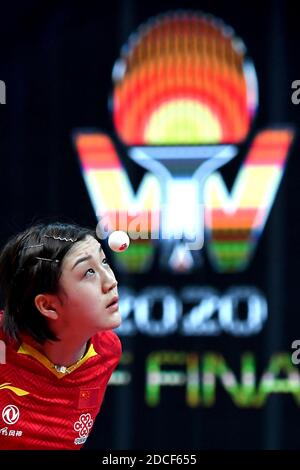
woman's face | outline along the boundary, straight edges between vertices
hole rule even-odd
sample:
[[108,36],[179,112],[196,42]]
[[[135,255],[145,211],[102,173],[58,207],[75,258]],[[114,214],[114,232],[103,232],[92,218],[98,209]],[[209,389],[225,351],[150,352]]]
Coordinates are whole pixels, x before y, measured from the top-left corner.
[[76,242],[64,259],[62,265],[62,273],[59,284],[60,290],[59,296],[60,300],[59,314],[60,318],[60,328],[68,328],[70,332],[74,331],[74,335],[85,334],[90,336],[101,330],[106,330],[113,329],[119,326],[121,322],[121,317],[119,311],[117,283],[113,272],[108,264],[101,246],[99,242],[91,236],[87,236],[83,241]]

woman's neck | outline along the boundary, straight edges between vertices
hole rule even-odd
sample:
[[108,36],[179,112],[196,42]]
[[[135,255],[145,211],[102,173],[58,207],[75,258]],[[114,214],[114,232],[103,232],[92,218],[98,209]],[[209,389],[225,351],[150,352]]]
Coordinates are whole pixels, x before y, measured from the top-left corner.
[[68,367],[80,361],[84,356],[86,352],[88,341],[77,341],[67,342],[66,340],[52,341],[47,341],[41,345],[31,338],[30,338],[29,342],[26,337],[26,342],[28,342],[36,349],[48,358],[54,365]]

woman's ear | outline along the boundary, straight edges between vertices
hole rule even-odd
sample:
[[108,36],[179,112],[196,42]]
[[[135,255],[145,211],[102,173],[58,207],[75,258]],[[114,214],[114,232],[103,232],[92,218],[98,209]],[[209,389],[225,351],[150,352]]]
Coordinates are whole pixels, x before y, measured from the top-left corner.
[[40,311],[40,313],[50,319],[55,320],[58,318],[57,307],[57,303],[53,295],[47,294],[38,294],[35,298],[34,300],[36,308]]

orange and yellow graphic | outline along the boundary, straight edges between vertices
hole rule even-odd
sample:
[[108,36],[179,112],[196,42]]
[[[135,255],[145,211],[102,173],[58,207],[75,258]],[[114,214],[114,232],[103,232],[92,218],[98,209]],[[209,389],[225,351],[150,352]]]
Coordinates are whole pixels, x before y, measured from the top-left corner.
[[[117,134],[128,157],[147,170],[137,189],[134,189],[122,158],[112,138],[103,132],[76,132],[75,140],[84,178],[96,215],[110,231],[118,229],[128,231],[133,240],[129,249],[115,258],[116,265],[129,272],[145,272],[151,267],[156,249],[161,249],[160,260],[175,272],[187,271],[197,266],[197,253],[204,243],[192,245],[186,242],[187,236],[196,232],[200,241],[202,236],[209,259],[215,270],[222,272],[242,271],[248,267],[267,220],[280,184],[295,133],[292,128],[284,126],[257,130],[250,142],[246,143],[258,105],[258,87],[254,65],[246,53],[246,47],[230,27],[212,16],[190,11],[174,11],[151,19],[139,27],[122,49],[113,69],[114,90],[113,97],[113,118]],[[245,152],[231,188],[227,188],[219,169],[241,155],[241,143]],[[175,236],[182,232],[181,241]]]
[[30,393],[26,391],[17,387],[12,386],[11,383],[2,383],[4,384],[0,384],[0,390],[2,390],[6,389],[11,391],[17,395],[20,396],[28,395]]

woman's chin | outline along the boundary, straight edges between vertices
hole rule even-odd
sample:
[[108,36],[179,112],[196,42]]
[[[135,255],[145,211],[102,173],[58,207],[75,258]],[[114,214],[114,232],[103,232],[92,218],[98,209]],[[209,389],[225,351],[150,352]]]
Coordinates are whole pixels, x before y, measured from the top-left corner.
[[101,327],[99,324],[99,328],[98,331],[105,331],[114,329],[118,328],[121,324],[121,316],[118,310],[112,315],[111,315],[109,319],[104,326],[102,323]]
[[121,316],[119,312],[116,312],[116,317],[114,323],[113,321],[114,325],[110,328],[114,329],[117,328],[121,325],[121,320],[122,322]]

